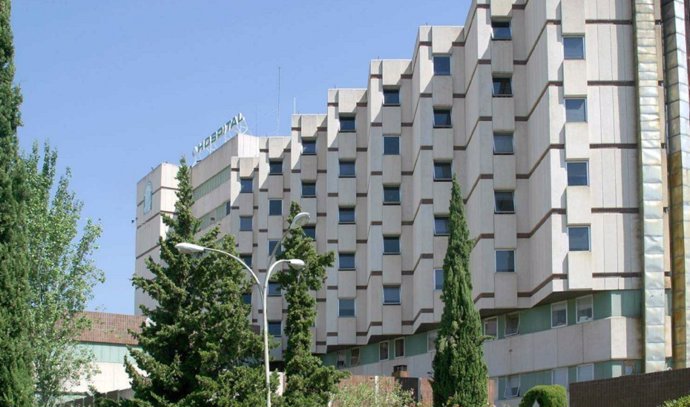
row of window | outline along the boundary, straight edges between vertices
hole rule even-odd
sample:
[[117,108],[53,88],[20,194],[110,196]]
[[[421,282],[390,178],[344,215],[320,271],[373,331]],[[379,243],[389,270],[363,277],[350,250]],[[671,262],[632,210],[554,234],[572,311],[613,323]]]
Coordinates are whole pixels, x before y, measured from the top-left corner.
[[[503,395],[503,398],[508,399],[522,396],[520,379],[520,375],[514,375],[506,377],[506,383]],[[567,367],[553,369],[551,372],[551,384],[560,385],[568,389],[569,387],[569,376]],[[590,363],[576,366],[576,381],[579,382],[590,381],[594,379],[594,365]],[[625,375],[632,374],[633,370],[632,366],[626,365]]]

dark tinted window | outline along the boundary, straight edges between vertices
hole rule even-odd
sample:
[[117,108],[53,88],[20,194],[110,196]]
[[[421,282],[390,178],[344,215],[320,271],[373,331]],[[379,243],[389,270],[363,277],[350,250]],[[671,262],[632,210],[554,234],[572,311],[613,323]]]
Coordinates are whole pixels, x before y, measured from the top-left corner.
[[355,317],[355,299],[339,299],[339,317]]
[[566,122],[586,122],[586,98],[569,98],[565,99],[566,117]]
[[399,285],[394,287],[383,287],[383,304],[400,304],[400,300],[401,296],[400,293],[400,289]]
[[435,235],[448,235],[449,233],[449,218],[445,216],[436,216],[434,220],[434,231]]
[[492,36],[494,40],[510,40],[512,37],[510,21],[492,21]]
[[252,266],[252,254],[243,254],[241,255],[240,256],[241,260],[249,267],[251,268]]
[[514,213],[515,209],[514,206],[514,195],[513,191],[495,191],[495,213]]
[[339,223],[355,223],[355,209],[353,208],[339,208]]
[[240,219],[240,231],[251,231],[252,229],[252,217],[250,216],[241,216]]
[[399,237],[395,236],[397,237],[384,237],[384,254],[399,254],[400,252],[400,241]]
[[434,75],[451,75],[450,59],[450,55],[438,55],[433,57]]
[[493,96],[512,96],[512,86],[510,78],[500,77],[493,77]]
[[271,296],[280,296],[281,294],[281,287],[279,283],[275,282],[269,282],[268,289],[268,295]]
[[587,162],[568,162],[567,166],[568,186],[584,186],[588,185],[588,168]]
[[384,89],[383,92],[384,101],[383,104],[386,105],[400,105],[399,89]]
[[280,160],[273,160],[269,162],[269,174],[272,175],[277,175],[282,174],[283,164],[284,163]]
[[338,258],[339,263],[338,264],[339,269],[355,269],[355,254],[353,253],[339,253]]
[[353,132],[356,130],[355,125],[355,117],[353,116],[340,116],[339,120],[340,122],[340,131],[343,132]]
[[434,109],[434,127],[451,127],[451,111],[448,109]]
[[400,204],[400,186],[383,186],[383,204]]
[[589,227],[585,226],[574,226],[568,228],[569,246],[569,251],[590,251],[589,234]]
[[384,146],[384,155],[399,155],[399,136],[383,136]]
[[315,227],[314,225],[310,225],[308,226],[303,226],[302,229],[304,233],[306,236],[312,238],[310,239],[316,240],[316,232]]
[[514,250],[496,250],[496,272],[515,272]]
[[316,195],[316,184],[313,182],[303,182],[302,185],[302,197],[315,197]]
[[282,200],[278,199],[273,199],[269,200],[269,215],[282,215]]
[[251,178],[243,178],[239,180],[241,184],[240,192],[243,193],[251,193],[253,190],[253,179]]
[[494,133],[494,154],[513,154],[514,152],[513,138],[513,134],[509,133]]
[[269,321],[268,324],[268,333],[274,337],[279,337],[282,335],[281,328],[282,324],[281,321]]
[[443,289],[444,277],[444,270],[442,269],[435,269],[434,272],[434,281],[435,279],[434,285],[436,290],[441,290]]
[[584,46],[584,37],[580,36],[573,36],[569,37],[563,37],[564,53],[564,59],[584,59],[584,55],[585,51]]
[[339,176],[342,177],[354,177],[355,175],[355,162],[353,161],[347,161],[341,160],[339,163]]
[[434,163],[434,180],[450,180],[452,177],[452,172],[451,163],[441,162],[443,163]]
[[316,141],[314,140],[303,140],[302,143],[302,155],[315,155],[316,153]]
[[242,302],[245,304],[249,304],[250,306],[252,299],[252,293],[250,292],[248,293],[243,293],[242,296]]

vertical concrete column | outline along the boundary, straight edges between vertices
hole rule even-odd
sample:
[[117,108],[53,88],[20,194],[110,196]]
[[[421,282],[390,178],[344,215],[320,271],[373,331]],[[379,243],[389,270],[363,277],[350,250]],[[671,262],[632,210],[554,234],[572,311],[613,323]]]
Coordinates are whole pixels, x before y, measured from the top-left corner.
[[668,155],[669,176],[672,273],[672,288],[673,360],[675,368],[685,368],[690,366],[690,345],[687,339],[690,314],[690,299],[688,295],[688,282],[687,274],[690,269],[690,148],[688,76],[685,10],[686,6],[682,0],[663,0],[662,11],[664,34],[666,100],[669,138]]
[[664,254],[663,216],[662,149],[661,115],[659,101],[659,67],[656,30],[655,25],[655,0],[634,0],[634,20],[637,94],[638,132],[639,132],[641,208],[644,285],[644,342],[645,372],[659,371],[665,369],[665,326],[664,309],[665,303],[663,258]]

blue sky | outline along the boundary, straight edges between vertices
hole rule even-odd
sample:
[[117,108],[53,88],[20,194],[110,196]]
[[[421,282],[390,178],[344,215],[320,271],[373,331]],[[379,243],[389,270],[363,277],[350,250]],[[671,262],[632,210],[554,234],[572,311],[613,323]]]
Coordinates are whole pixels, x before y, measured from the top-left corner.
[[[377,58],[410,58],[419,25],[463,25],[470,0],[235,1],[112,1],[72,0],[68,2],[23,0],[14,2],[12,19],[16,51],[16,82],[21,86],[24,102],[21,109],[24,125],[19,132],[22,148],[29,149],[32,142],[48,140],[59,152],[59,164],[73,170],[72,187],[85,205],[83,216],[101,220],[104,230],[94,261],[106,274],[106,283],[97,287],[88,309],[133,314],[133,291],[130,281],[134,268],[135,212],[135,183],[161,161],[177,162],[182,155],[190,156],[193,145],[240,111],[246,116],[252,135],[288,135],[294,98],[299,113],[324,113],[328,87],[366,87],[369,60]],[[281,70],[280,121],[277,117],[278,95],[278,66]]]

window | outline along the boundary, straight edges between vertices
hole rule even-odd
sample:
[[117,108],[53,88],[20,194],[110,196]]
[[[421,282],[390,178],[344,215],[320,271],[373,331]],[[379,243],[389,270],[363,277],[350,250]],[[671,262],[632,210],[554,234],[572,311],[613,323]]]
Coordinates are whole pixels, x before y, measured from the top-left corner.
[[387,341],[379,343],[379,360],[387,360],[389,357],[389,345]]
[[434,122],[433,124],[434,128],[444,128],[451,127],[451,113],[450,109],[434,109]]
[[509,40],[512,38],[511,27],[510,21],[491,21],[492,29],[492,40]]
[[241,253],[240,258],[247,266],[251,268],[252,266],[252,254],[242,254]]
[[567,162],[567,168],[568,186],[584,186],[588,185],[588,164],[585,160],[585,162]]
[[436,349],[436,341],[438,336],[438,332],[436,331],[429,331],[427,335],[427,352],[435,351]]
[[451,163],[447,162],[434,162],[434,180],[439,181],[452,180],[452,172]]
[[496,250],[496,272],[515,272],[515,259],[514,250]]
[[277,282],[269,282],[268,289],[268,296],[280,296],[281,294],[281,285]]
[[552,370],[552,385],[560,385],[568,389],[569,380],[568,375],[568,368],[557,368]]
[[353,253],[339,253],[338,258],[339,259],[338,268],[342,270],[351,270],[355,269],[355,254]]
[[400,155],[399,140],[399,136],[383,136],[383,155]]
[[341,208],[343,207],[339,208],[339,223],[342,224],[351,224],[355,223],[355,208]]
[[400,186],[383,186],[383,204],[400,204]]
[[586,98],[565,98],[566,122],[586,122]]
[[304,182],[303,180],[302,185],[302,197],[315,197],[316,195],[316,183],[314,182]]
[[383,89],[383,97],[384,101],[383,102],[384,106],[395,106],[400,105],[400,100],[399,89]]
[[244,304],[251,305],[252,299],[252,293],[250,292],[246,293],[243,293],[242,296],[242,301]]
[[384,240],[383,245],[384,249],[383,250],[383,254],[400,254],[400,241],[399,236],[392,237],[390,236],[384,236],[383,240]]
[[253,189],[253,179],[251,178],[243,178],[241,179],[240,180],[241,187],[240,189],[240,193],[252,193]]
[[148,181],[145,187],[144,195],[144,199],[143,212],[145,215],[147,214],[151,211],[152,207],[152,203],[153,189],[151,181]]
[[240,216],[240,226],[239,230],[242,231],[251,231],[252,229],[252,216]]
[[316,153],[316,141],[314,140],[302,140],[302,155],[315,155]]
[[433,58],[433,63],[434,75],[441,75],[446,76],[451,74],[451,70],[450,55],[434,55]]
[[515,212],[514,201],[514,191],[495,191],[495,213],[511,214]]
[[560,302],[558,303],[551,304],[551,327],[553,328],[565,326],[567,325],[567,302]]
[[269,175],[278,175],[282,174],[283,170],[283,161],[281,160],[273,160],[269,161]]
[[579,323],[587,322],[593,320],[593,298],[590,294],[589,296],[581,297],[576,299],[576,322]]
[[483,321],[483,331],[485,336],[487,336],[495,338],[497,337],[498,328],[497,327],[498,323],[497,322],[497,318],[488,318]]
[[572,226],[568,227],[569,247],[569,251],[590,251],[589,232],[589,226]]
[[401,357],[405,356],[405,342],[404,338],[397,338],[399,339],[395,339],[394,344],[395,357]]
[[512,91],[511,78],[501,77],[493,77],[493,96],[497,96],[504,97],[512,96]]
[[226,216],[230,214],[232,208],[231,203],[229,201],[225,203],[225,214]]
[[268,333],[274,337],[281,337],[282,333],[282,325],[281,321],[268,321]]
[[577,382],[590,381],[594,379],[594,368],[593,364],[586,364],[577,366],[576,371],[576,378]]
[[518,334],[519,330],[519,323],[520,319],[518,313],[513,313],[515,314],[510,314],[506,315],[505,320],[505,336],[509,336]]
[[353,366],[357,366],[359,365],[360,357],[360,349],[358,348],[355,348],[351,349],[350,361],[350,365]]
[[270,199],[269,202],[269,215],[282,215],[282,200],[278,199]]
[[275,249],[275,254],[276,256],[280,255],[282,251],[282,247],[280,247],[276,248],[277,245],[279,241],[277,240],[269,240],[268,243],[268,251],[270,256],[273,252]]
[[351,177],[355,177],[355,161],[349,161],[341,160],[339,163],[339,176],[342,178]]
[[504,393],[504,397],[508,399],[509,398],[514,398],[520,396],[520,376],[518,375],[507,376],[506,385]]
[[513,137],[513,133],[494,133],[494,154],[499,155],[509,155],[514,153]]
[[446,216],[435,216],[434,221],[434,234],[437,236],[449,235],[449,218]]
[[434,272],[434,284],[435,290],[441,290],[443,289],[444,279],[444,270],[442,269],[435,269]]
[[400,304],[400,297],[401,299],[400,290],[400,286],[383,286],[383,305],[390,304]]
[[309,225],[307,226],[303,226],[302,228],[303,232],[305,235],[313,240],[316,240],[316,230],[314,225]]
[[339,317],[355,317],[355,299],[339,299]]
[[585,45],[583,36],[566,36],[568,37],[563,37],[564,57],[566,60],[571,59],[584,59],[585,55]]
[[355,124],[355,116],[345,116],[341,115],[339,118],[340,124],[340,132],[354,132],[356,131]]
[[346,356],[345,351],[341,351],[337,352],[337,368],[340,369],[345,367],[346,365]]

